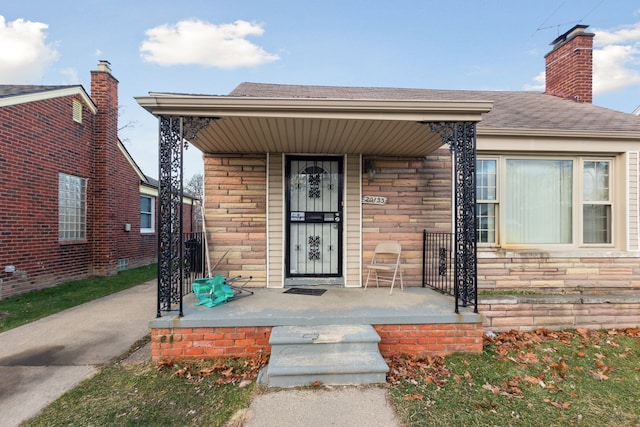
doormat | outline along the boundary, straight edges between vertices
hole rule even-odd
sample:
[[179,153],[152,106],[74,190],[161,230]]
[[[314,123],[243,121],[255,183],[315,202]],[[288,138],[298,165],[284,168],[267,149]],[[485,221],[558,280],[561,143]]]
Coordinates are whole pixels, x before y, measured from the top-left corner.
[[307,288],[303,288],[293,287],[295,288],[290,288],[283,292],[286,293],[304,295],[321,296],[325,291],[326,293],[326,289],[319,289],[315,288],[313,289]]

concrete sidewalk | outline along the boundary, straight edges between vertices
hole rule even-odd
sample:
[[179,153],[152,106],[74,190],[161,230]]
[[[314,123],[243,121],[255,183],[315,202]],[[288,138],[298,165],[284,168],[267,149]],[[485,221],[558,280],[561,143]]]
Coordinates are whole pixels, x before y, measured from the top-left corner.
[[323,427],[327,426],[340,427],[364,426],[371,427],[400,427],[400,423],[396,414],[388,400],[388,391],[385,387],[363,386],[326,386],[318,390],[302,389],[288,389],[272,390],[256,396],[252,401],[248,410],[239,414],[237,425],[244,427]]
[[0,334],[0,415],[0,427],[13,427],[34,416],[45,407],[85,379],[95,374],[100,366],[125,353],[137,341],[149,333],[149,322],[156,316],[156,280],[117,293],[70,309]]

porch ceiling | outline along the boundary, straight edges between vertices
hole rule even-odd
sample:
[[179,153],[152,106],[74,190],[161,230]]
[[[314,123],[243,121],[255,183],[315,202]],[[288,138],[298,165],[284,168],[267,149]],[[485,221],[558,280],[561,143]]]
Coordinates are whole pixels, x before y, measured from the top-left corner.
[[192,144],[205,153],[267,153],[360,154],[374,156],[392,155],[414,157],[426,156],[442,145],[441,137],[419,122],[458,122],[481,121],[481,114],[491,111],[492,103],[487,101],[368,100],[301,98],[265,98],[153,93],[148,96],[136,98],[137,102],[148,111],[157,116],[209,117],[218,119],[210,122],[209,126],[199,131],[197,138]]

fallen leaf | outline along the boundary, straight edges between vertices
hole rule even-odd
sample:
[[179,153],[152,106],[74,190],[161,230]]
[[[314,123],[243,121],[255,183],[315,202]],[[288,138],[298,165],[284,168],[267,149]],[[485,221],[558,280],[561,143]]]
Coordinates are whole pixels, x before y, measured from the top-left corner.
[[559,409],[567,409],[570,407],[570,403],[569,402],[565,402],[561,403],[553,401],[549,399],[544,399],[543,402],[547,403]]
[[596,373],[591,373],[594,380],[599,381],[603,381],[608,380],[609,377],[599,372],[594,372]]
[[413,394],[408,394],[404,395],[404,400],[406,401],[423,400],[424,398],[423,394],[415,393]]
[[532,384],[538,384],[542,381],[540,378],[534,377],[527,375],[525,375],[524,380]]
[[582,336],[582,337],[587,338],[589,334],[589,330],[588,330],[584,328],[578,328],[577,327],[576,332]]

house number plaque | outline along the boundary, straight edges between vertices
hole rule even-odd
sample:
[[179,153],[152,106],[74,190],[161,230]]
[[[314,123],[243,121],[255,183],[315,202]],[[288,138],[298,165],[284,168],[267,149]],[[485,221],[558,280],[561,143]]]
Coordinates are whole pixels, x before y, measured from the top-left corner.
[[363,204],[367,204],[384,205],[387,203],[387,197],[373,196],[363,196],[362,201]]

